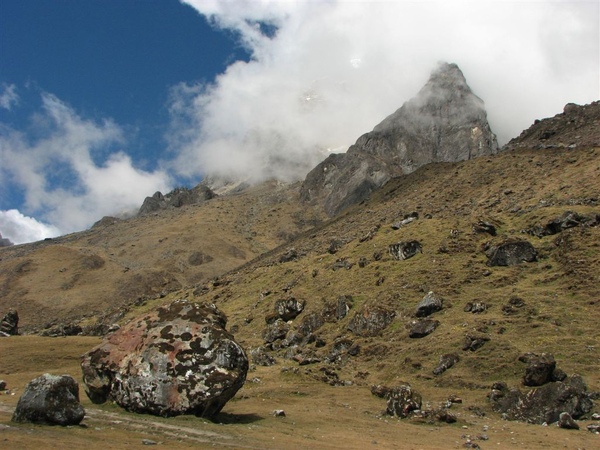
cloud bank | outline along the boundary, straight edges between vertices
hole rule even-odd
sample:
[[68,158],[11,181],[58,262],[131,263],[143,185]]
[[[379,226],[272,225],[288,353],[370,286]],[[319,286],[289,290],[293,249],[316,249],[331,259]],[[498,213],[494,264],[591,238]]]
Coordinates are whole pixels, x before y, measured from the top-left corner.
[[207,173],[233,178],[263,179],[273,176],[285,179],[300,179],[328,151],[345,149],[413,96],[425,82],[438,61],[455,62],[460,66],[474,92],[485,101],[491,125],[501,144],[516,136],[536,119],[555,115],[569,102],[588,103],[599,97],[599,3],[587,1],[422,1],[330,1],[316,2],[183,0],[209,19],[215,27],[235,32],[253,57],[249,62],[235,62],[210,85],[182,85],[173,90],[171,147],[177,155],[172,164],[173,171],[193,179]]
[[4,237],[17,244],[85,229],[105,215],[125,214],[139,207],[145,196],[150,195],[157,190],[170,189],[170,178],[165,171],[146,172],[135,168],[129,156],[115,147],[125,143],[124,133],[119,126],[109,120],[98,123],[82,119],[67,105],[51,94],[42,94],[42,111],[33,116],[31,126],[26,133],[4,126],[0,130],[0,185],[16,187],[24,197],[22,211],[12,210],[0,212],[0,229]]

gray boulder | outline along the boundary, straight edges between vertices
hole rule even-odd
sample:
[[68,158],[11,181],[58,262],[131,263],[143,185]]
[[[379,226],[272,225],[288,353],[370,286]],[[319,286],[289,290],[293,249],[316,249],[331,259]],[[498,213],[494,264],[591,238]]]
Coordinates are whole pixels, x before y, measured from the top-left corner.
[[414,411],[421,410],[422,398],[420,394],[412,389],[409,384],[404,384],[390,389],[386,395],[387,399],[387,407],[386,411],[388,415],[395,416],[402,418],[406,418]]
[[417,306],[415,313],[416,317],[425,317],[430,315],[436,312],[441,310],[443,306],[443,299],[432,291],[428,292]]
[[19,400],[12,418],[13,422],[27,422],[52,425],[77,425],[82,421],[85,415],[85,411],[79,400],[79,385],[70,375],[55,376],[47,373],[29,382]]
[[385,119],[370,132],[363,135],[343,154],[333,154],[309,172],[301,188],[301,198],[305,201],[322,203],[327,214],[333,216],[350,206],[368,198],[371,193],[392,178],[410,173],[426,164],[434,162],[453,162],[496,153],[498,149],[496,138],[489,126],[483,101],[472,93],[459,67],[454,64],[442,63],[432,72],[428,81],[415,97]]
[[496,245],[490,246],[486,251],[486,255],[488,259],[487,265],[492,266],[510,266],[519,264],[523,262],[532,262],[537,261],[537,252],[531,243],[524,240],[514,239],[508,239]]
[[415,321],[411,324],[409,331],[409,338],[422,338],[427,336],[433,332],[440,324],[439,320],[427,319]]
[[184,414],[193,414],[203,417],[211,417],[217,414],[242,386],[245,380],[248,368],[248,360],[242,348],[225,329],[227,318],[215,306],[178,300],[131,322],[106,338],[104,342],[83,356],[82,361],[83,378],[87,395],[95,403],[102,403],[110,399],[128,411],[158,415],[166,417]]

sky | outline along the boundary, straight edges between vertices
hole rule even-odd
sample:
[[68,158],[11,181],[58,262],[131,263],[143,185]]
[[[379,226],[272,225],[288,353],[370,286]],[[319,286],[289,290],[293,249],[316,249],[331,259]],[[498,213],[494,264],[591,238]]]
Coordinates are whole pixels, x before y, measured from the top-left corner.
[[18,244],[86,229],[106,215],[124,217],[135,213],[147,196],[181,186],[192,187],[206,176],[255,182],[274,177],[286,181],[299,180],[330,152],[341,152],[417,93],[439,61],[458,63],[474,93],[484,100],[490,124],[501,145],[539,119],[560,113],[567,102],[583,104],[600,99],[600,1],[495,0],[461,1],[231,0],[0,0],[0,235]]

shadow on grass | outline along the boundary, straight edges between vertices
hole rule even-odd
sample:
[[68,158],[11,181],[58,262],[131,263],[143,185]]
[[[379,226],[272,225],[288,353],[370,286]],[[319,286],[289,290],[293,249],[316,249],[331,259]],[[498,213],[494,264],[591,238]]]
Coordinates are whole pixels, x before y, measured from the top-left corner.
[[232,424],[250,424],[264,419],[263,417],[253,413],[247,414],[237,414],[225,413],[221,412],[211,419],[213,423]]

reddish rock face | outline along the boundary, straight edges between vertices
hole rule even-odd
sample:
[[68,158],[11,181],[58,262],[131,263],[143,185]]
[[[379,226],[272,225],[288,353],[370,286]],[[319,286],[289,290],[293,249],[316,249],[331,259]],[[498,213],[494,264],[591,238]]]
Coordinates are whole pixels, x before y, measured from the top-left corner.
[[108,337],[105,342],[83,356],[82,361],[83,378],[87,395],[95,403],[102,403],[110,399],[129,411],[166,416],[193,414],[204,417],[215,416],[244,384],[248,368],[248,360],[243,350],[225,329],[227,318],[213,305],[206,305],[179,300],[148,315],[138,318]]

